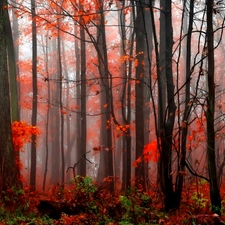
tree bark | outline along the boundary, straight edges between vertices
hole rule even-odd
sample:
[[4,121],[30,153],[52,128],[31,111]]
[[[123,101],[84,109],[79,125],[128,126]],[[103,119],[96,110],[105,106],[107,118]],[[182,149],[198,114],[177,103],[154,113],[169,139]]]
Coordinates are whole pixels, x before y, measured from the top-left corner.
[[5,29],[5,33],[7,37],[6,41],[8,57],[9,70],[10,78],[10,88],[11,100],[11,104],[12,110],[11,108],[12,118],[12,122],[17,121],[19,121],[20,116],[19,115],[19,103],[18,99],[17,80],[17,72],[16,57],[14,47],[12,32],[10,22],[8,11],[9,10],[4,10],[3,13],[4,13]]
[[[58,25],[58,32],[57,45],[58,63],[58,69],[59,87],[59,97],[60,115],[60,144],[61,162],[61,184],[63,185],[65,181],[65,168],[64,149],[64,116],[63,97],[63,77],[62,64],[61,43],[60,24],[60,20],[58,17],[57,21]],[[61,11],[60,9],[59,12]]]
[[[160,114],[162,117],[163,121],[159,120],[159,130],[161,142],[160,163],[159,161],[160,167],[160,175],[161,187],[164,194],[164,198],[165,210],[168,211],[178,208],[177,202],[175,198],[175,194],[173,189],[172,168],[172,155],[173,137],[172,139],[174,125],[176,108],[174,96],[174,88],[172,68],[172,50],[173,44],[172,21],[172,15],[171,0],[162,0],[163,6],[162,10],[163,10],[165,17],[164,23],[162,29],[160,29],[160,34],[165,36],[165,48],[161,48],[161,51],[164,51],[165,57],[164,59],[161,58],[165,63],[163,68],[160,69],[165,70],[166,92],[166,102],[167,106],[164,112],[163,111],[164,116]],[[159,92],[162,94],[158,94],[161,98],[159,103],[161,108],[164,109],[164,97],[160,88],[164,88],[159,86]]]
[[[97,41],[98,45],[96,47],[98,54],[99,71],[101,79],[101,89],[102,89],[100,97],[101,99],[101,114],[102,112],[101,121],[101,128],[100,135],[101,145],[103,145],[103,148],[100,154],[100,159],[98,175],[97,179],[100,183],[105,178],[109,177],[111,180],[113,177],[113,164],[112,143],[111,116],[112,104],[111,87],[112,79],[109,74],[108,67],[108,58],[106,44],[105,21],[103,7],[103,1],[99,0],[99,10],[100,18],[99,25],[97,28]],[[114,191],[114,183],[113,181],[109,183],[108,189],[113,193]]]
[[213,20],[213,8],[214,0],[206,0],[207,8],[207,35],[208,57],[208,92],[206,117],[207,123],[207,152],[208,170],[210,182],[210,195],[213,213],[218,213],[216,214],[221,215],[221,199],[219,187],[218,188],[217,172],[215,148],[215,135],[214,124],[215,102],[215,83],[214,79],[215,77],[215,73],[214,64],[215,66],[214,57],[214,43]]
[[[37,95],[38,91],[37,84],[37,39],[36,34],[37,36],[36,25],[36,14],[35,9],[36,7],[35,0],[31,0],[32,23],[32,88],[33,92],[32,103],[32,117],[31,122],[32,126],[36,126],[37,124]],[[30,178],[30,182],[31,190],[35,191],[36,187],[36,141],[37,141],[36,137],[37,136],[32,134],[31,140],[31,163]]]
[[[86,153],[86,134],[87,130],[86,107],[86,49],[85,36],[85,32],[84,28],[80,25],[80,39],[81,37],[80,46],[80,58],[81,68],[81,91],[80,96],[81,104],[80,102],[81,110],[80,108],[81,117],[80,124],[81,122],[80,129],[80,139],[80,145],[78,149],[77,160],[81,160],[78,166],[77,170],[78,174],[82,176],[86,176],[86,161],[84,157],[83,157]],[[81,2],[80,5],[82,11],[83,7]],[[82,18],[81,19],[81,23],[84,22]]]
[[145,42],[145,36],[144,19],[145,15],[144,14],[144,7],[140,1],[138,1],[136,6],[137,14],[135,19],[134,26],[136,37],[136,72],[135,79],[136,77],[135,90],[135,120],[136,124],[135,128],[136,142],[136,159],[141,158],[142,159],[135,169],[135,178],[136,186],[140,186],[140,187],[145,189],[145,165],[143,157],[144,141],[144,99],[144,64]]
[[3,8],[3,2],[5,6],[7,1],[1,1],[0,4],[0,53],[1,51],[0,58],[0,106],[1,110],[0,123],[1,124],[0,129],[0,192],[5,191],[9,188],[18,187],[18,181],[19,177],[17,177],[18,173],[18,165],[16,162],[16,157],[12,142],[11,123],[11,116],[10,93],[9,87],[8,70],[7,56],[6,45],[6,35],[4,27],[5,26],[4,21],[4,14],[3,10],[8,10]]

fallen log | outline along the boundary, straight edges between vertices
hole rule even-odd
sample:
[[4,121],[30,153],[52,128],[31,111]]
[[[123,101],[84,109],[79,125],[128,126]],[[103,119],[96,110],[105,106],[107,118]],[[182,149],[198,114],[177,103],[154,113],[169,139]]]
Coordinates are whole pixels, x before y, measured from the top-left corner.
[[68,215],[76,215],[84,211],[84,208],[81,206],[75,206],[72,204],[63,202],[59,202],[48,200],[40,200],[40,201],[37,207],[38,211],[43,215],[47,215],[50,217],[48,218],[56,219],[56,220],[60,219],[62,213],[64,213]]

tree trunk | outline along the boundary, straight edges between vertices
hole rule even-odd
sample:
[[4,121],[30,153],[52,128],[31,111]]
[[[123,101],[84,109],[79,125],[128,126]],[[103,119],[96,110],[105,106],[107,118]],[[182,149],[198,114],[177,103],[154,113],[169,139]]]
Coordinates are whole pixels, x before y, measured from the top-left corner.
[[[19,110],[19,105],[17,83],[17,73],[18,75],[17,66],[16,55],[14,49],[15,49],[13,41],[13,37],[11,27],[9,15],[8,10],[3,10],[5,33],[7,37],[6,40],[7,49],[8,61],[8,66],[9,74],[10,78],[9,79],[10,87],[10,91],[11,111],[11,120],[12,122],[21,120],[20,119]],[[20,155],[18,150],[17,152],[15,152],[17,160],[20,160]],[[17,174],[18,172],[17,177],[20,177],[20,172],[18,169]],[[7,1],[6,1],[2,3],[4,4],[3,5],[7,3]],[[22,182],[20,182],[20,186],[22,187]]]
[[207,8],[207,35],[208,57],[208,96],[207,101],[208,105],[206,113],[207,125],[207,152],[208,168],[210,183],[210,195],[213,213],[218,213],[216,214],[221,215],[221,200],[220,191],[218,186],[217,173],[215,147],[215,137],[214,124],[215,102],[215,90],[214,71],[215,73],[214,66],[215,62],[214,61],[214,43],[213,20],[213,8],[214,0],[206,0]]
[[58,34],[57,43],[58,65],[58,69],[59,87],[59,97],[60,115],[60,143],[61,161],[61,184],[63,185],[65,181],[65,168],[64,149],[64,116],[63,97],[63,73],[62,68],[61,49],[61,43],[60,24],[60,20],[58,17],[57,21],[58,25]]
[[[77,173],[82,176],[86,176],[86,161],[84,157],[86,153],[86,134],[87,130],[86,117],[86,52],[85,33],[84,29],[81,25],[80,28],[80,36],[81,40],[80,43],[81,51],[80,49],[81,65],[81,91],[80,95],[81,105],[81,117],[80,124],[81,122],[80,131],[81,139],[79,148],[77,149],[78,153],[77,156],[77,160],[81,160],[79,164],[77,165],[78,167]],[[83,7],[81,3],[80,4],[81,10],[83,10]],[[85,23],[81,17],[81,22]]]
[[8,57],[9,70],[10,78],[10,87],[11,103],[12,111],[11,109],[12,117],[12,122],[17,121],[19,121],[19,103],[18,99],[17,80],[17,71],[16,58],[14,48],[13,38],[12,33],[9,16],[8,11],[9,10],[5,10],[3,11],[4,15],[5,29],[5,33],[7,37],[6,41]]
[[[79,159],[78,151],[80,150],[81,144],[81,106],[81,89],[80,85],[77,85],[76,86],[76,100],[77,98],[76,104],[79,111],[79,112],[76,113],[76,150],[77,154],[76,157],[76,161],[80,160]],[[79,84],[80,84],[81,76],[81,52],[79,46],[77,38],[75,41],[75,49],[76,65],[76,82]],[[78,31],[78,27],[75,23],[74,29],[75,31],[75,35],[77,35]],[[76,173],[77,175],[77,170]]]
[[[184,176],[181,174],[184,174],[185,167],[186,151],[187,140],[188,128],[188,123],[191,109],[190,102],[190,91],[191,61],[191,42],[192,36],[194,9],[194,0],[190,0],[189,15],[189,20],[187,34],[186,51],[186,55],[185,68],[186,66],[185,75],[186,73],[185,82],[185,108],[184,110],[182,123],[185,124],[182,126],[181,145],[181,154],[177,153],[179,154],[178,158],[179,158],[177,175],[176,182],[176,191],[175,189],[176,195],[177,207],[181,206],[180,205],[181,198],[183,186]],[[186,8],[186,2],[188,1],[184,1],[184,8]]]
[[[131,84],[132,64],[133,66],[132,60],[129,59],[124,61],[123,65],[121,65],[121,74],[123,74],[123,86],[121,92],[122,92],[121,97],[122,109],[120,113],[122,113],[122,123],[130,126],[131,118]],[[122,191],[125,191],[131,187],[131,134],[130,127],[128,126],[126,134],[123,135],[122,144],[123,144],[122,149]],[[134,44],[134,31],[132,27],[128,28],[130,29],[129,34],[126,33],[126,14],[124,13],[125,7],[125,1],[123,3],[124,10],[119,11],[119,30],[121,37],[121,59],[125,56],[130,56],[133,54]],[[129,39],[130,46],[126,45],[128,37]]]
[[[165,48],[161,49],[161,51],[165,51],[165,59],[159,59],[164,61],[166,66],[160,69],[165,70],[166,86],[167,108],[166,106],[165,112],[159,112],[166,116],[162,117],[163,121],[160,120],[159,125],[160,137],[161,141],[160,168],[160,175],[161,187],[164,194],[164,198],[165,210],[167,211],[178,208],[177,202],[175,198],[175,194],[173,189],[172,168],[171,170],[172,164],[172,155],[173,137],[172,139],[174,124],[176,108],[174,97],[174,88],[172,68],[172,50],[173,44],[172,21],[172,15],[171,0],[162,1],[164,7],[163,8],[165,19],[162,29],[160,29],[160,34],[165,36]],[[162,90],[159,89],[161,99],[159,104],[161,109],[164,108],[164,97],[162,94]],[[163,88],[162,86],[158,88]]]
[[[51,148],[51,177],[51,184],[55,185],[59,183],[60,173],[60,132],[59,134],[60,128],[60,116],[59,114],[60,110],[59,101],[60,97],[59,90],[59,85],[57,84],[52,83],[51,88],[52,94],[51,94],[53,101],[52,99],[52,103],[50,106],[50,120]],[[59,73],[58,69],[58,58],[56,59],[52,57],[50,60],[52,68],[57,68],[56,74],[51,77],[52,79],[56,79],[60,78],[56,75]],[[55,39],[53,41],[53,51],[56,55],[57,53],[57,43]]]
[[[97,41],[98,45],[96,47],[98,54],[99,71],[101,79],[101,87],[102,89],[100,97],[101,99],[101,114],[102,112],[101,121],[101,132],[100,130],[101,145],[103,145],[103,148],[100,154],[100,160],[97,181],[102,182],[104,178],[110,177],[112,180],[113,176],[113,165],[112,142],[111,119],[112,101],[112,97],[110,87],[111,89],[112,79],[109,74],[108,67],[108,60],[106,44],[105,21],[103,7],[103,1],[99,0],[99,10],[100,18],[99,25],[97,28]],[[114,191],[114,183],[113,181],[109,183],[108,189],[113,193]]]
[[[32,105],[32,117],[31,122],[32,126],[36,126],[37,124],[37,50],[36,23],[36,15],[35,10],[36,6],[35,4],[35,0],[31,0],[32,21],[32,88],[33,92]],[[35,191],[36,187],[36,139],[36,135],[32,134],[31,141],[32,139],[31,146],[31,163],[30,178],[30,182],[31,190]]]
[[144,7],[140,1],[138,1],[136,6],[137,10],[137,14],[135,20],[134,26],[136,37],[136,72],[135,79],[136,77],[135,92],[135,118],[136,124],[135,128],[136,142],[136,159],[141,158],[142,159],[135,169],[135,178],[136,184],[140,187],[145,189],[145,165],[143,157],[144,141],[144,100],[144,64],[145,42],[145,38],[144,17],[145,19],[144,11]]
[[6,6],[6,1],[1,1],[0,4],[0,53],[1,51],[0,58],[0,72],[0,106],[1,110],[0,123],[1,124],[0,129],[0,192],[5,191],[9,188],[18,187],[18,181],[19,177],[17,177],[19,168],[17,162],[16,164],[16,159],[15,152],[13,147],[11,129],[11,114],[10,95],[8,75],[8,65],[7,61],[6,42],[6,35],[4,27],[4,19],[3,10],[8,10],[3,8],[3,2]]
[[46,79],[47,85],[47,94],[48,92],[47,98],[48,98],[47,102],[48,106],[47,105],[46,120],[46,134],[45,139],[46,137],[45,143],[46,149],[46,153],[44,165],[44,171],[43,184],[42,189],[45,190],[47,178],[48,169],[49,157],[49,136],[50,114],[50,108],[49,110],[50,104],[51,93],[50,90],[49,73],[49,67],[48,62],[49,64],[48,49],[48,39],[46,36],[46,48],[44,48],[45,58],[46,73],[47,75]]

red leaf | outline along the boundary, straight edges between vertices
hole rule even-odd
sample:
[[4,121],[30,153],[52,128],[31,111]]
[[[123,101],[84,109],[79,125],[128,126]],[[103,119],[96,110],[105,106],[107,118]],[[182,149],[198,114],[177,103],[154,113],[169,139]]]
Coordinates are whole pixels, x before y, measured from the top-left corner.
[[157,162],[158,160],[158,147],[157,140],[155,140],[153,141],[148,144],[144,146],[144,150],[143,152],[144,156],[144,160],[147,162],[151,161],[153,162]]

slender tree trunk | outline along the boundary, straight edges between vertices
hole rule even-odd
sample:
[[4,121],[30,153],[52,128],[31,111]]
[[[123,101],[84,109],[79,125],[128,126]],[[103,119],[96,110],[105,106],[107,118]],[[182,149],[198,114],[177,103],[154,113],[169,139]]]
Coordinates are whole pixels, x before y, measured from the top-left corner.
[[[37,39],[36,34],[37,36],[36,27],[36,16],[35,9],[36,7],[35,0],[31,0],[32,21],[32,87],[33,91],[32,106],[32,118],[31,122],[32,126],[36,126],[37,124]],[[31,150],[31,163],[30,178],[30,182],[31,190],[35,191],[36,187],[36,139],[36,135],[32,135]]]
[[215,66],[214,57],[214,43],[213,20],[213,8],[214,0],[206,0],[207,8],[207,35],[208,57],[208,96],[207,101],[208,105],[206,113],[207,125],[207,149],[208,169],[210,181],[210,195],[213,213],[218,213],[216,214],[221,215],[221,199],[219,187],[218,188],[217,172],[215,148],[215,137],[214,124],[215,102],[215,80],[214,82],[215,73],[214,64]]
[[[121,66],[121,74],[123,74],[123,83],[121,99],[122,101],[122,123],[128,125],[126,132],[123,136],[122,161],[122,190],[125,191],[131,187],[131,132],[130,128],[131,118],[131,80],[132,68],[133,64],[132,60],[129,59],[124,61],[124,65]],[[134,37],[135,33],[133,28],[131,26],[128,35],[126,32],[126,15],[122,9],[119,13],[119,29],[121,37],[121,59],[125,56],[129,56],[133,55],[134,45]],[[134,11],[130,17],[131,22],[135,16]],[[123,6],[125,10],[125,2],[122,2]],[[129,39],[128,43],[131,45],[127,44],[127,39]],[[134,10],[134,5],[133,8]]]
[[[86,135],[87,131],[86,112],[86,52],[85,33],[84,29],[81,25],[80,28],[80,36],[81,40],[80,45],[81,50],[80,51],[81,57],[80,55],[81,69],[81,91],[80,95],[81,105],[81,117],[80,124],[81,122],[80,131],[81,138],[80,143],[80,145],[78,149],[77,159],[79,160],[81,159],[80,163],[78,165],[77,171],[79,175],[84,176],[86,176],[86,161],[84,157],[86,153]],[[83,10],[83,7],[80,3],[81,10]],[[80,23],[84,22],[82,18]]]
[[[71,139],[71,135],[75,140],[74,134],[73,137],[71,134],[71,125],[70,127],[71,114],[69,107],[70,101],[70,86],[68,70],[66,59],[66,53],[65,55],[66,48],[65,44],[63,41],[62,50],[62,55],[64,68],[65,78],[67,79],[66,86],[66,93],[65,97],[66,111],[66,146],[67,146],[65,154],[65,169],[67,170],[68,167],[70,167],[71,161],[71,154],[72,148],[71,144],[72,140]],[[70,179],[69,172],[68,174],[67,172],[65,180],[67,181]]]
[[[52,103],[49,108],[50,112],[50,125],[51,131],[50,129],[51,139],[51,184],[57,185],[60,181],[60,113],[59,115],[60,110],[59,101],[60,97],[59,90],[59,86],[56,82],[51,84],[51,89],[52,93],[51,95]],[[57,68],[56,71],[56,75],[54,74],[51,78],[54,80],[59,79],[59,75],[58,77],[59,72],[58,63],[59,65],[58,58],[52,57],[50,60],[52,68]],[[53,41],[53,51],[57,56],[57,43],[55,38]]]
[[[184,176],[183,176],[185,168],[186,150],[187,140],[188,128],[188,124],[190,113],[191,108],[190,103],[190,82],[191,70],[190,72],[191,66],[191,48],[192,32],[193,26],[194,6],[194,0],[190,0],[189,13],[189,21],[187,34],[186,51],[186,58],[185,65],[186,69],[185,74],[186,74],[185,87],[185,106],[182,123],[183,123],[182,129],[181,146],[180,162],[178,164],[178,172],[176,180],[176,195],[177,207],[181,206],[180,205],[181,198],[183,186]],[[187,1],[184,1],[184,8],[186,8]]]
[[[14,50],[15,60],[16,66],[17,76],[19,79],[19,66],[17,64],[19,61],[19,28],[18,17],[17,19],[15,15],[16,7],[16,3],[14,1],[10,1],[10,3],[14,8],[13,7],[12,20],[12,31],[14,46]],[[20,82],[17,82],[17,95],[18,103],[20,102]],[[19,119],[17,120],[20,120],[20,114],[21,108],[19,103],[18,106]]]
[[144,139],[145,134],[144,133],[144,77],[144,60],[145,44],[145,40],[144,15],[144,7],[140,1],[139,1],[135,4],[137,4],[137,14],[135,20],[134,27],[135,25],[136,41],[136,73],[135,96],[135,118],[136,124],[135,128],[136,142],[136,159],[140,158],[142,159],[135,169],[135,172],[136,184],[142,186],[140,187],[145,188],[145,164],[143,159]]
[[45,141],[46,153],[44,165],[44,173],[43,184],[42,189],[45,190],[47,178],[48,169],[49,155],[49,137],[50,113],[50,100],[51,94],[50,90],[49,73],[48,62],[49,64],[48,49],[48,39],[46,36],[46,49],[44,50],[45,54],[45,58],[46,62],[45,67],[46,65],[46,72],[47,76],[45,80],[47,83],[47,93],[48,91],[47,100],[47,107],[46,124],[46,137],[45,135],[46,140]]
[[[97,180],[100,182],[107,177],[113,178],[113,162],[112,145],[111,114],[112,106],[112,102],[111,89],[112,79],[109,74],[108,67],[108,60],[106,44],[105,21],[103,9],[103,1],[99,0],[99,10],[100,18],[99,25],[97,28],[97,41],[98,45],[97,47],[99,67],[99,71],[101,78],[101,87],[102,89],[100,97],[101,99],[101,110],[102,114],[101,119],[102,124],[101,125],[101,131],[100,133],[101,143],[104,147],[100,154],[100,159],[98,175]],[[114,182],[112,181],[109,185],[109,189],[113,194],[114,190]]]
[[61,48],[61,43],[60,24],[60,20],[59,18],[57,19],[58,23],[58,37],[57,41],[58,59],[58,68],[59,86],[59,97],[60,115],[60,143],[61,161],[61,184],[63,185],[65,181],[65,168],[64,149],[64,116],[63,97],[63,73],[62,69]]
[[[81,142],[81,110],[80,112],[81,104],[81,89],[80,85],[81,75],[81,54],[77,38],[75,41],[75,48],[76,66],[76,81],[77,83],[75,91],[76,91],[76,104],[79,111],[76,114],[76,151],[77,153],[79,148],[80,150]],[[78,28],[75,24],[75,34],[76,36],[78,32],[77,31]],[[76,161],[78,161],[78,152],[76,156]],[[77,175],[77,172],[76,173]]]
[[[146,84],[144,86],[144,136],[144,143],[145,145],[149,143],[150,135],[150,124],[151,126],[150,116],[151,108],[150,110],[151,90],[149,87],[151,87],[152,64],[152,52],[153,48],[152,37],[153,32],[152,29],[151,13],[150,10],[146,10],[148,6],[145,6],[144,10],[143,8],[144,13],[144,17],[143,21],[144,25],[145,47],[144,58],[144,80]],[[150,182],[149,182],[152,178],[149,177],[149,162],[145,163],[145,185],[149,190],[149,186]]]

